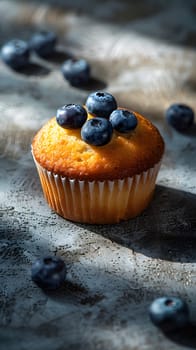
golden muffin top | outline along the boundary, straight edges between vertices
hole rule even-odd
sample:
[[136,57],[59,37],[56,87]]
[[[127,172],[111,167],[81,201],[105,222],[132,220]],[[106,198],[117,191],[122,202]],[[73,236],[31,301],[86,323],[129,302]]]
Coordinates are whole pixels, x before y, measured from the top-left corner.
[[[107,144],[100,146],[94,146],[84,141],[81,136],[81,128],[75,129],[70,129],[64,128],[57,123],[56,116],[51,119],[38,131],[33,140],[32,145],[33,154],[36,160],[43,168],[56,174],[75,179],[85,180],[86,179],[90,181],[97,180],[110,180],[119,179],[132,176],[140,173],[152,167],[161,160],[164,150],[164,142],[157,128],[148,120],[136,112],[132,112],[137,119],[137,126],[129,132],[123,133],[117,131],[113,128],[111,139]],[[95,117],[87,111],[87,120]]]

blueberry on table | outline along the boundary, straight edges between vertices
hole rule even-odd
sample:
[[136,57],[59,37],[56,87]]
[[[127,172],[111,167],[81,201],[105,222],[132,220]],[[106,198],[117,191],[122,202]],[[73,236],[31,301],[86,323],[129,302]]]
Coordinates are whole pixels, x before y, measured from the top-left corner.
[[194,120],[194,113],[192,109],[188,106],[184,104],[183,104],[175,103],[177,104],[172,104],[166,111],[166,118],[168,122],[172,127],[178,131],[185,131],[189,129],[193,124]]
[[57,257],[54,257],[48,256],[37,260],[33,263],[31,272],[32,278],[33,281],[40,287],[44,289],[48,289],[50,290],[59,288],[63,283],[65,279],[66,275],[66,269],[65,264],[63,260]]
[[84,59],[69,59],[65,61],[61,67],[61,70],[64,77],[71,85],[76,86],[82,85],[87,84],[90,78],[90,71],[91,71],[89,63]]
[[102,146],[106,144],[110,141],[112,137],[113,129],[111,124],[108,119],[95,117],[94,118],[88,119],[83,126],[81,130],[81,136],[83,140],[87,143],[91,145],[98,146]]
[[186,302],[181,299],[177,297],[161,297],[154,300],[151,305],[149,311],[150,318],[154,325],[160,328],[165,331],[169,331],[177,329],[183,327],[188,324],[189,320],[189,310],[187,305]]
[[55,33],[51,31],[47,31],[43,30],[44,31],[40,31],[34,34],[29,41],[29,45],[31,50],[36,52],[39,56],[43,57],[47,57],[48,56],[54,52],[55,46],[57,42],[57,37]]
[[98,92],[91,93],[88,97],[85,104],[89,112],[93,114],[98,117],[100,117],[109,118],[110,114],[116,109],[117,109],[117,103],[114,97],[109,93],[105,92],[97,91]]
[[87,118],[87,113],[85,109],[81,105],[75,104],[68,104],[61,107],[57,110],[56,120],[59,125],[64,128],[70,129],[74,129],[81,128],[82,126],[85,122]]
[[121,133],[128,133],[136,128],[138,122],[136,117],[134,113],[127,110],[119,109],[115,109],[111,114],[109,118],[109,120],[115,130]]
[[5,64],[6,64],[10,67],[17,70],[25,66],[29,63],[29,60],[30,52],[28,44],[24,41],[19,39],[14,39],[10,41],[6,43],[5,43],[1,49],[1,58]]

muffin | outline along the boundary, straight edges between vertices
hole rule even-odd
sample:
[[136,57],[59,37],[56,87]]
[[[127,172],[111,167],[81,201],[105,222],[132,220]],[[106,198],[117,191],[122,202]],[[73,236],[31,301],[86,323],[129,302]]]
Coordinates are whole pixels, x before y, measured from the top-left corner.
[[141,213],[150,203],[154,190],[156,180],[164,150],[164,142],[157,128],[148,120],[138,113],[118,107],[115,98],[107,92],[96,92],[89,95],[84,106],[73,104],[66,105],[58,109],[56,117],[51,118],[37,133],[32,142],[32,153],[39,175],[44,195],[50,207],[58,214],[69,220],[82,223],[103,224],[110,224],[133,218]]

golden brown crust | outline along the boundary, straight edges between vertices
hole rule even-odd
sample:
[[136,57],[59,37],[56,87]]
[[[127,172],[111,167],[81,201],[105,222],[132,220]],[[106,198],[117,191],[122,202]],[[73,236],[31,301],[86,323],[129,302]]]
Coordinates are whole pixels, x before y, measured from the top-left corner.
[[47,170],[66,177],[84,180],[110,180],[124,178],[138,174],[152,167],[159,162],[162,157],[164,150],[164,142],[157,128],[147,119],[135,112],[134,112],[138,120],[138,124],[135,130],[127,134],[121,134],[114,131],[112,139],[107,145],[99,147],[89,145],[82,140],[80,136],[80,130],[72,130],[64,129],[57,124],[55,117],[49,120],[38,132],[35,136],[32,143],[32,148],[34,156],[38,163]]

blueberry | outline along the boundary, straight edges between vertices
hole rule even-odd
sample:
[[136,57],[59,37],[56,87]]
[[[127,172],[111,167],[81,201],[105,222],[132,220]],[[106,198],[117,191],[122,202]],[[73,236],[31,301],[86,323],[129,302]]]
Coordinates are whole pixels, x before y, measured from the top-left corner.
[[127,133],[135,129],[137,125],[137,119],[134,113],[127,110],[119,109],[117,109],[113,111],[110,116],[109,119],[114,129],[119,132],[123,133]]
[[28,44],[25,41],[17,39],[14,39],[4,44],[1,50],[1,57],[4,62],[5,63],[9,66],[14,69],[19,69],[25,66],[29,63],[29,57],[30,53]]
[[86,101],[86,106],[89,112],[93,114],[98,117],[102,117],[109,118],[109,116],[116,108],[117,110],[117,103],[114,97],[110,94],[106,92],[100,92],[102,91],[98,92],[91,93],[88,97]]
[[56,120],[59,125],[64,128],[70,129],[74,129],[81,128],[82,126],[85,122],[87,118],[87,113],[85,109],[80,105],[76,104],[68,104],[58,109],[57,112]]
[[62,73],[64,77],[71,85],[76,86],[83,85],[87,83],[89,81],[90,77],[90,66],[88,62],[84,59],[78,59],[80,60],[73,59],[69,59],[64,62],[61,68]]
[[44,57],[46,57],[53,53],[54,51],[57,40],[57,37],[55,33],[51,31],[47,31],[43,30],[34,34],[29,41],[29,45],[31,50],[36,52],[39,56]]
[[189,310],[187,305],[186,302],[181,299],[177,297],[161,297],[154,300],[151,305],[149,311],[150,318],[154,325],[160,328],[165,331],[169,331],[183,327],[187,324],[188,324],[189,318]]
[[108,119],[95,117],[94,118],[88,119],[86,123],[83,126],[81,130],[81,136],[83,140],[87,143],[91,145],[98,146],[102,146],[106,144],[111,140],[112,136],[113,129],[111,124]]
[[31,272],[32,280],[40,287],[44,289],[56,289],[62,285],[65,279],[66,275],[66,269],[65,264],[63,260],[57,257],[54,257],[48,256],[37,260],[33,263]]
[[188,106],[184,104],[180,104],[176,103],[177,104],[172,104],[166,111],[166,118],[168,122],[172,127],[178,131],[185,131],[189,129],[193,124],[194,120],[194,113],[192,109]]

